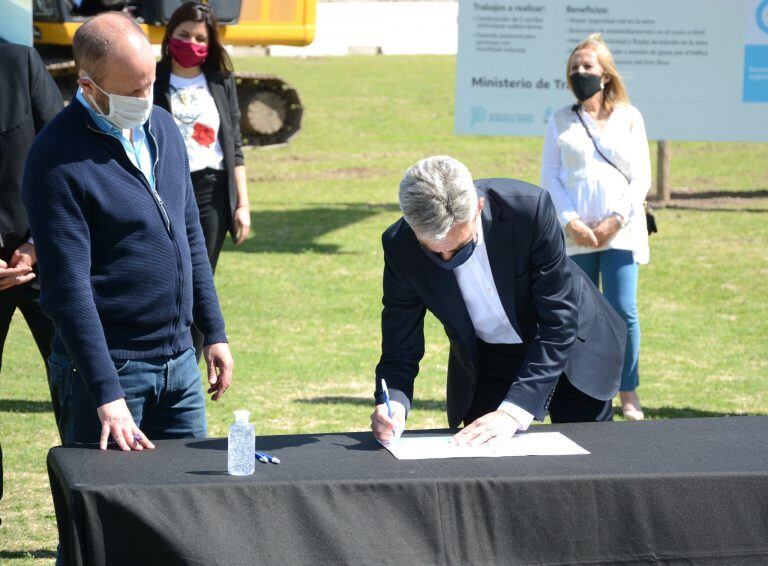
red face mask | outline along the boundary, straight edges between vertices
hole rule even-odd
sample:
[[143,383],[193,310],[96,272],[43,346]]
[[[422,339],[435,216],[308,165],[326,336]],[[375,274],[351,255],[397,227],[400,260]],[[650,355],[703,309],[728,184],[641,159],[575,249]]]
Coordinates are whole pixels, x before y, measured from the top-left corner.
[[197,66],[204,62],[208,55],[208,46],[204,44],[197,44],[176,38],[171,38],[168,43],[168,52],[182,67],[189,68]]

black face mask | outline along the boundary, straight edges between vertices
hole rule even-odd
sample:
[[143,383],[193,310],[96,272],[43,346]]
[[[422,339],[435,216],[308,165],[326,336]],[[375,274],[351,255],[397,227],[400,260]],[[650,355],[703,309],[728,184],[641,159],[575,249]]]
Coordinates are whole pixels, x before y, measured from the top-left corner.
[[573,91],[578,100],[583,102],[585,100],[589,99],[602,89],[602,78],[597,75],[585,73],[575,73],[570,76]]
[[474,252],[477,244],[477,236],[458,249],[451,259],[447,261],[443,260],[439,253],[436,253],[422,246],[423,250],[432,261],[441,268],[449,271],[455,269],[463,264],[470,259]]

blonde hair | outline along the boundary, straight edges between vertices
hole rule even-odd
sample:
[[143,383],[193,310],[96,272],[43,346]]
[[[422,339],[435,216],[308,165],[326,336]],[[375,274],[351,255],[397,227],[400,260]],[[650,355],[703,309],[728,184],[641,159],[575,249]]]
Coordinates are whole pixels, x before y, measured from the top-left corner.
[[604,76],[611,78],[604,84],[603,97],[603,106],[610,114],[616,106],[622,104],[629,104],[629,97],[623,81],[616,67],[613,56],[600,33],[592,33],[572,50],[567,62],[566,73],[568,86],[573,92],[573,87],[570,74],[572,59],[577,52],[583,49],[590,49],[596,52],[598,61],[604,70]]

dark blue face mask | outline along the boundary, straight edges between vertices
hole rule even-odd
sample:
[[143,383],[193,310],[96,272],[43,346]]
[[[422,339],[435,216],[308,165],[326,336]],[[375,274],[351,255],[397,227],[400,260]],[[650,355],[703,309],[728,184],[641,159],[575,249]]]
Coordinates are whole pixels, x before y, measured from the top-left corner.
[[455,252],[451,259],[447,261],[443,260],[439,253],[436,253],[422,246],[422,248],[426,254],[435,264],[444,269],[449,271],[457,268],[470,259],[476,249],[477,243],[477,236],[468,242]]

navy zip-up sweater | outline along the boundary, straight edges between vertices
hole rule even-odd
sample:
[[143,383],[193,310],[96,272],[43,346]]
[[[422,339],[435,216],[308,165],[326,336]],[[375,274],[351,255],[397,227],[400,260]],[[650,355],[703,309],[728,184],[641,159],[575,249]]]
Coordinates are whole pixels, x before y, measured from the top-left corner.
[[34,142],[27,159],[22,190],[36,249],[41,285],[40,305],[56,326],[52,350],[69,356],[85,381],[98,406],[124,397],[113,360],[170,357],[193,346],[190,330],[193,315],[205,338],[205,345],[226,341],[225,329],[200,226],[184,142],[170,114],[155,105],[148,128],[155,144],[155,193],[139,169],[132,164],[118,140],[98,128],[83,105],[75,100],[44,128]]

